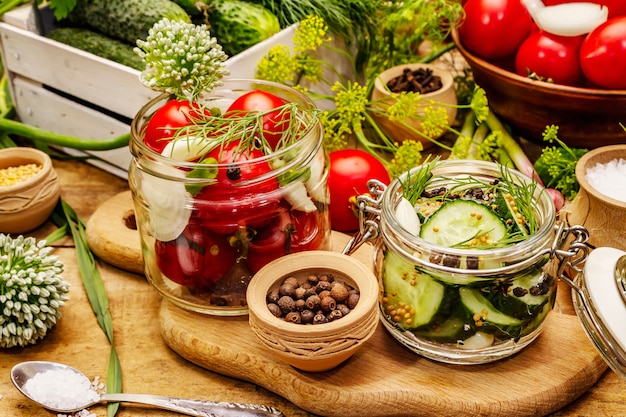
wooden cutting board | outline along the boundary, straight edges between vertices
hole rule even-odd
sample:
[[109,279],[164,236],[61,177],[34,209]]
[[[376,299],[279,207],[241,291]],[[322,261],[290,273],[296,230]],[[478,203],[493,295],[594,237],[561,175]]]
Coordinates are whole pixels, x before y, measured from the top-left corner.
[[[319,415],[349,417],[490,415],[495,416],[531,416],[544,415],[560,409],[588,390],[608,368],[586,336],[576,316],[555,311],[551,316],[545,330],[535,342],[513,357],[490,364],[465,366],[441,364],[421,357],[409,351],[387,334],[382,325],[362,350],[339,367],[325,373],[308,373],[297,370],[275,358],[258,342],[248,326],[247,317],[212,317],[184,311],[164,300],[159,313],[161,335],[166,344],[180,356],[201,367],[220,374],[252,382],[274,392],[306,410]],[[90,219],[87,225],[88,238],[93,251],[105,261],[126,270],[143,271],[138,233],[125,225],[132,208],[130,192],[124,192],[101,206]],[[333,233],[334,250],[340,250],[348,239],[346,235]],[[363,246],[355,256],[367,263],[371,253]]]

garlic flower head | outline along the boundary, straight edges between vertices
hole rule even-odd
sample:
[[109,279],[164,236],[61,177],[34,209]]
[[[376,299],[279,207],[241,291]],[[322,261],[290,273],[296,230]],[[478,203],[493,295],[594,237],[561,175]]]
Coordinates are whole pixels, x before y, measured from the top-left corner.
[[171,94],[179,98],[194,101],[203,94],[222,84],[220,79],[229,74],[224,61],[228,58],[216,38],[212,37],[207,26],[171,20],[164,18],[158,22],[151,28],[145,41],[137,40],[137,47],[133,50],[144,60],[146,66],[140,75],[140,81],[150,89]]
[[34,344],[45,336],[48,330],[52,328],[61,316],[60,309],[69,298],[68,294],[70,285],[61,276],[65,266],[57,257],[49,254],[53,248],[46,245],[45,240],[37,242],[35,238],[19,236],[15,238],[0,233],[0,348],[23,347],[30,344]]

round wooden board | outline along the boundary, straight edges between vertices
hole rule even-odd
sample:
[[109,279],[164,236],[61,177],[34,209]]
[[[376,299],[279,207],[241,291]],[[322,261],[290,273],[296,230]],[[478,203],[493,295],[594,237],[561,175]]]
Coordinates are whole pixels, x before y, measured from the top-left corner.
[[[544,415],[562,408],[590,388],[608,368],[584,333],[577,316],[553,312],[543,333],[534,343],[515,356],[492,364],[460,366],[437,363],[415,355],[389,336],[381,325],[364,348],[338,368],[322,373],[308,373],[300,371],[276,359],[258,343],[248,325],[247,316],[230,318],[205,316],[183,310],[164,300],[159,313],[161,335],[166,344],[183,358],[210,371],[254,383],[278,394],[309,412],[324,416],[361,417],[407,416],[411,415],[430,416],[484,415],[495,416],[531,416]],[[130,192],[123,192],[102,205],[88,221],[87,232],[89,243],[94,253],[106,262],[128,271],[143,273],[143,260],[137,231],[126,227],[124,220],[133,209]],[[332,232],[333,250],[341,251],[349,239],[345,234]],[[353,255],[365,263],[372,263],[371,248],[365,245]]]

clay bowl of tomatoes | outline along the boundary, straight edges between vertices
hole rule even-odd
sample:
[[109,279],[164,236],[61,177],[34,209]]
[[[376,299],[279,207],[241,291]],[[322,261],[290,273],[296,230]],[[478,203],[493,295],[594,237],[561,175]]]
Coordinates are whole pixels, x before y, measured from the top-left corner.
[[[485,90],[491,109],[517,133],[526,138],[541,143],[545,126],[554,125],[559,126],[559,137],[571,147],[592,148],[626,142],[626,133],[622,126],[626,120],[626,52],[626,38],[626,3],[607,1],[602,4],[615,3],[615,8],[610,4],[606,25],[610,23],[621,33],[622,40],[598,30],[576,37],[556,37],[560,44],[554,44],[555,37],[538,29],[519,0],[500,0],[490,3],[483,0],[469,0],[465,3],[466,19],[452,35],[458,49],[471,69],[476,83]],[[595,45],[596,50],[605,47],[611,50],[611,56],[602,57],[591,53],[589,45]],[[541,55],[551,57],[549,62],[537,60]],[[545,5],[553,5],[558,0],[546,0]],[[489,21],[489,27],[481,22]]]
[[282,362],[301,370],[309,372],[321,372],[330,370],[347,361],[362,348],[374,333],[379,322],[378,303],[379,289],[377,279],[371,268],[354,257],[330,251],[310,251],[286,255],[268,264],[255,274],[248,286],[247,293],[250,326],[258,341],[272,355]]

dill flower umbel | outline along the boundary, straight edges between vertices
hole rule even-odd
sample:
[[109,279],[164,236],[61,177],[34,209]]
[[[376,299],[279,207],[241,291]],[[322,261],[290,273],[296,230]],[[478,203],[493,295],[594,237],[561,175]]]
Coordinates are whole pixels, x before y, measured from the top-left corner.
[[164,18],[155,24],[150,30],[146,41],[138,40],[135,52],[144,60],[146,67],[140,75],[141,82],[150,89],[164,92],[193,101],[203,93],[221,85],[221,78],[229,74],[225,62],[228,58],[221,46],[211,34],[206,25],[199,25],[171,20]]
[[55,256],[51,255],[52,247],[47,247],[45,241],[37,242],[35,238],[19,236],[15,238],[0,233],[0,348],[7,348],[34,344],[45,336],[48,330],[52,328],[61,316],[60,310],[68,299],[69,285],[61,276],[65,265]]

